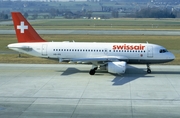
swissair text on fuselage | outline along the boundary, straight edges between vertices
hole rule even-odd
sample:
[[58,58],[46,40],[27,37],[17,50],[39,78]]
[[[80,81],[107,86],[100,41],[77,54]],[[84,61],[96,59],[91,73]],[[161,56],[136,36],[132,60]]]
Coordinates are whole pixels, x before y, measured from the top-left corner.
[[144,50],[145,46],[141,45],[142,44],[138,45],[129,45],[123,44],[125,45],[113,45],[113,50]]

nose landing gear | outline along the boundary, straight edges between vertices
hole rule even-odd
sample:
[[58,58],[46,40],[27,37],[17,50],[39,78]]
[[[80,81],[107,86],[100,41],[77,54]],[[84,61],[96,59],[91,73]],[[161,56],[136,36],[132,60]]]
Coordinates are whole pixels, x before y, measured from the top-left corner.
[[148,63],[147,66],[147,73],[151,73],[150,65]]

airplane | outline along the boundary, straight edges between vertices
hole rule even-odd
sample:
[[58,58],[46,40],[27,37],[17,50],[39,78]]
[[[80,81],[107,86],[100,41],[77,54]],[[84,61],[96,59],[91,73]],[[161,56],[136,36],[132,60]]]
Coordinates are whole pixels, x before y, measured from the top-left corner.
[[60,62],[64,62],[63,61],[71,63],[82,63],[84,64],[91,63],[92,67],[89,72],[90,75],[94,75],[97,69],[107,70],[109,73],[116,74],[121,74],[125,73],[127,64],[147,64],[147,73],[151,73],[150,64],[164,63],[169,62],[175,59],[175,56],[164,47],[156,44],[144,43],[109,43],[87,42],[66,42],[68,41],[62,42],[48,42],[40,37],[38,34],[30,24],[23,16],[20,12],[12,12],[12,17],[17,38],[18,43],[9,44],[7,48],[20,52],[39,57],[51,59],[56,59]]

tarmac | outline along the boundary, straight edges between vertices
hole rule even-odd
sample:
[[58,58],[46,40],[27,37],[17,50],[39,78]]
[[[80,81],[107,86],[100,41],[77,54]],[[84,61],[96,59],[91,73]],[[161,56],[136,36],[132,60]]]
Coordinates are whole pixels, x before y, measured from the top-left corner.
[[180,66],[172,65],[151,65],[152,73],[147,75],[146,70],[146,65],[129,65],[125,74],[121,75],[113,75],[104,71],[97,71],[96,75],[92,76],[88,74],[88,73],[92,65],[70,64],[0,64],[0,117],[3,118],[65,118],[180,118]]
[[[84,34],[105,35],[103,34],[112,35],[168,35],[166,36],[170,35],[174,35],[179,36],[180,34],[179,30],[157,30],[153,28],[151,29],[153,30],[35,30],[39,33],[37,34]],[[0,30],[0,34],[15,34],[15,30]],[[13,22],[11,21],[2,21],[4,22],[0,22],[0,25],[13,25]],[[27,20],[31,23],[35,21],[39,21],[37,20]]]
[[[162,30],[164,31],[160,30],[36,30],[38,34],[85,34],[90,35],[88,34],[97,35],[165,35],[167,36],[172,35],[179,36],[180,34],[180,32],[177,30]],[[0,34],[15,34],[15,31],[13,30],[0,30]]]

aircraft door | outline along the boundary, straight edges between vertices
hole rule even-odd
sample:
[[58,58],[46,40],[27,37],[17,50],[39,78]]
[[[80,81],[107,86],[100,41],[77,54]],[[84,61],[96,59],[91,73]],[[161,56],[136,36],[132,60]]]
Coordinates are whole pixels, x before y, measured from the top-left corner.
[[148,58],[152,58],[153,56],[153,47],[152,46],[148,46],[147,51],[147,56]]
[[42,55],[46,56],[47,54],[47,44],[43,44],[42,47]]

